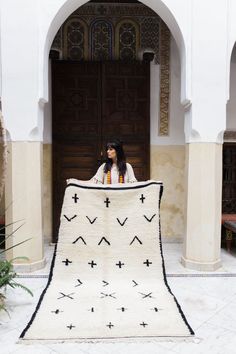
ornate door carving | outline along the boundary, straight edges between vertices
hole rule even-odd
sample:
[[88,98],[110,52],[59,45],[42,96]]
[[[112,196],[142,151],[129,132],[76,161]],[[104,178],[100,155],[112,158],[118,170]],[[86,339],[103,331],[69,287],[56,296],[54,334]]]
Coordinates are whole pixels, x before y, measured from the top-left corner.
[[52,112],[53,122],[52,126],[53,136],[53,240],[56,241],[60,218],[61,207],[67,178],[90,179],[95,173],[101,162],[101,150],[105,157],[104,145],[110,138],[117,137],[123,141],[127,159],[133,166],[138,180],[144,180],[149,178],[149,151],[150,147],[149,136],[150,124],[149,109],[150,103],[149,94],[149,64],[138,62],[129,63],[113,62],[92,62],[52,61]]

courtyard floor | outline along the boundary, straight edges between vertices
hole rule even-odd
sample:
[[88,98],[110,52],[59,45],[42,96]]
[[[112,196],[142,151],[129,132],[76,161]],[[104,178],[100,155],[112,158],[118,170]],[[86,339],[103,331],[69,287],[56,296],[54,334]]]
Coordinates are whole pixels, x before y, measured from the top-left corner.
[[114,344],[110,343],[80,343],[43,344],[27,345],[17,343],[20,334],[27,324],[34,310],[40,295],[46,285],[54,246],[45,245],[45,255],[48,263],[44,269],[28,274],[21,274],[19,281],[31,289],[34,294],[33,298],[20,289],[7,289],[7,306],[11,318],[3,311],[0,312],[0,354],[7,354],[15,353],[20,354],[64,354],[68,353],[73,354],[165,354],[181,354],[236,354],[236,253],[229,254],[222,248],[222,268],[215,272],[198,272],[185,269],[180,263],[182,244],[163,242],[163,251],[168,282],[184,312],[189,323],[196,335],[193,342],[166,342],[130,343],[118,342]]

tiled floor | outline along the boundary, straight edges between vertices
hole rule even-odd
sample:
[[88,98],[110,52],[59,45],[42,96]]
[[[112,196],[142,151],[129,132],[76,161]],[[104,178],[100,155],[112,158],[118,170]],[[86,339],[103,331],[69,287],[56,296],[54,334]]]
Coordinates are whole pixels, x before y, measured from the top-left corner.
[[161,354],[165,353],[198,354],[236,354],[236,254],[231,255],[222,249],[222,259],[223,267],[215,273],[203,273],[185,269],[179,262],[182,244],[178,243],[163,243],[163,249],[168,282],[196,335],[194,342],[169,342],[129,343],[118,342],[114,344],[108,343],[81,343],[46,344],[28,345],[16,343],[21,332],[25,327],[29,320],[41,293],[47,282],[47,275],[49,271],[51,258],[53,251],[53,246],[47,246],[45,252],[47,260],[47,266],[42,270],[22,276],[19,280],[33,291],[34,297],[32,298],[20,289],[14,290],[8,289],[7,296],[7,305],[10,315],[10,319],[5,312],[0,312],[0,354],[22,353],[27,354],[54,354],[59,353],[64,354],[68,353],[111,354]]

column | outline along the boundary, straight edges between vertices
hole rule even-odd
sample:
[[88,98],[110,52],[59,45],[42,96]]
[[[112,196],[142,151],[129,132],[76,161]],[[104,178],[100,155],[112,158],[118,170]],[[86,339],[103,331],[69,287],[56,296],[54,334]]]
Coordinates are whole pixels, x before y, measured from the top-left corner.
[[186,199],[186,226],[183,252],[181,263],[187,268],[204,271],[213,271],[217,269],[221,266],[220,254],[221,244],[221,207],[222,185],[222,144],[214,143],[190,143],[186,145],[186,184],[187,188]]
[[15,259],[14,263],[16,271],[33,271],[44,267],[45,263],[43,247],[42,203],[42,142],[25,142],[8,142],[8,157],[6,183],[5,187],[6,191],[5,193],[6,197],[5,203],[6,207],[6,225],[10,224],[6,230],[7,235],[22,225],[14,234],[14,236],[9,238],[6,243],[6,248],[13,246],[20,242],[30,238],[28,241],[7,251],[6,256],[8,260],[18,257],[27,256],[28,260]]

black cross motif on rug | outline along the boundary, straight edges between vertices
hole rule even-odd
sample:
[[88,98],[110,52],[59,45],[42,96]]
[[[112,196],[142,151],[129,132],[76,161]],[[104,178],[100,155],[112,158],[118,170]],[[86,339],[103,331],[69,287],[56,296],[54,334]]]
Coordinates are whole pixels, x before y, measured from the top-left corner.
[[56,311],[51,311],[52,313],[59,314],[60,312],[64,312],[59,310],[59,309],[54,310]]
[[149,324],[142,322],[144,323],[140,323],[140,325],[144,327],[144,328]]
[[61,292],[59,292],[62,296],[56,299],[60,299],[66,297],[67,297],[71,299],[75,299],[70,295],[74,295],[74,293],[66,294],[65,294]]
[[78,199],[79,201],[79,196],[78,198],[76,192],[75,195],[71,198],[75,200],[74,201],[76,204]]
[[123,262],[122,264],[120,260],[116,265],[119,266],[120,269],[124,264]]
[[105,201],[103,202],[106,203],[106,207],[109,207],[109,203],[111,203],[108,197],[107,197]]
[[156,312],[158,312],[163,309],[159,309],[156,307],[149,309]]
[[71,330],[73,328],[75,328],[75,326],[71,324],[68,326],[66,327],[69,328]]
[[145,263],[148,268],[151,263],[152,265],[152,262],[151,262],[147,259],[145,262],[143,262],[144,265]]
[[143,195],[143,193],[140,198],[140,199],[142,202],[143,204],[145,199],[146,199]]
[[92,268],[96,265],[98,264],[94,263],[93,259],[91,262],[89,262],[87,263],[91,265],[91,269]]
[[105,325],[111,329],[111,328],[115,326],[110,322],[108,325]]
[[72,264],[72,261],[68,260],[68,259],[67,257],[65,261],[62,261],[63,264],[64,262],[67,267],[71,262]]
[[87,311],[94,312],[94,307],[90,307],[92,308]]
[[124,307],[120,307],[122,308],[118,308],[117,310],[122,310],[120,311],[124,312],[128,309]]

